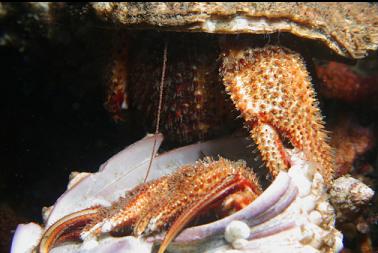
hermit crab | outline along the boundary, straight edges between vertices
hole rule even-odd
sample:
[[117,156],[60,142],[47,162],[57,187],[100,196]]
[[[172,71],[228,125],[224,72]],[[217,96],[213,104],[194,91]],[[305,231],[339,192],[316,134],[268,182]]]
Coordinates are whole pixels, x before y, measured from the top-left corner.
[[[253,154],[247,155],[246,144],[235,137],[227,141],[196,144],[155,157],[152,163],[150,179],[163,175],[165,169],[178,170],[171,175],[137,186],[141,181],[142,167],[146,169],[148,159],[138,155],[152,139],[145,139],[112,158],[96,173],[74,181],[74,186],[59,199],[47,216],[44,230],[33,225],[19,228],[14,238],[13,252],[21,252],[33,249],[42,252],[70,252],[90,250],[99,252],[136,251],[132,238],[116,239],[108,235],[130,235],[142,237],[144,250],[150,253],[152,245],[160,245],[158,252],[255,252],[268,252],[280,250],[300,252],[336,252],[342,248],[342,235],[334,227],[335,213],[328,201],[327,189],[333,180],[333,156],[309,72],[303,60],[315,50],[332,57],[361,58],[378,47],[378,8],[376,4],[362,3],[96,3],[89,6],[99,17],[126,30],[121,50],[117,49],[112,63],[107,107],[118,117],[122,108],[134,107],[143,112],[140,119],[154,126],[160,123],[155,116],[160,101],[161,130],[171,142],[192,142],[216,136],[228,127],[232,129],[234,114],[240,114],[253,139],[270,174],[275,179],[267,189],[262,190],[253,174],[243,162],[234,162],[217,157],[220,155],[230,160],[249,159]],[[23,238],[31,231],[39,231],[42,237],[23,246]],[[53,249],[59,243],[79,238],[85,241],[83,245],[65,245]],[[208,220],[207,211],[224,206]],[[205,156],[213,157],[182,168],[183,164],[192,164]],[[194,216],[207,221],[199,226]],[[163,45],[167,47],[167,56],[162,58]]]
[[[151,146],[156,138],[160,146],[162,135],[145,137],[114,156],[101,166],[99,172],[92,174],[85,173],[76,175],[71,181],[66,192],[58,200],[54,206],[45,211],[45,230],[33,223],[19,226],[13,239],[12,252],[30,252],[34,249],[39,252],[150,252],[158,248],[162,252],[167,248],[167,252],[236,252],[269,252],[278,250],[304,252],[338,251],[342,246],[342,235],[334,227],[334,214],[332,206],[328,203],[325,183],[314,164],[305,160],[303,153],[289,151],[293,164],[288,173],[282,171],[262,194],[253,172],[246,168],[246,163],[253,165],[253,160],[245,147],[251,144],[244,136],[233,136],[217,140],[185,146],[156,156],[151,168],[150,183],[138,185],[142,181],[150,159]],[[206,224],[192,223],[175,237],[192,215],[205,217],[210,213],[222,216],[216,220],[205,218]],[[161,188],[168,181],[175,191],[170,194]],[[132,229],[146,227],[138,240]],[[204,160],[203,157],[218,157],[219,155],[228,159]],[[82,244],[74,243],[81,235],[84,240]],[[135,196],[128,199],[124,198],[127,191]],[[161,226],[168,226],[166,235]],[[134,211],[136,221],[129,216]],[[175,171],[171,176],[161,177]],[[222,215],[225,210],[227,217]]]
[[[99,15],[120,25],[127,27],[150,28],[167,31],[186,32],[202,32],[218,35],[213,37],[200,34],[159,34],[148,32],[140,34],[122,45],[129,48],[128,60],[120,54],[126,64],[128,79],[124,77],[125,70],[119,72],[119,58],[115,58],[110,94],[107,104],[114,105],[113,101],[139,109],[142,113],[141,120],[155,123],[161,72],[161,54],[164,40],[168,40],[170,53],[168,57],[161,118],[164,123],[161,128],[167,139],[174,142],[191,142],[214,136],[228,128],[235,122],[234,118],[240,114],[272,175],[276,175],[280,169],[289,168],[290,162],[285,155],[282,138],[286,138],[294,147],[304,151],[310,159],[320,163],[327,183],[331,181],[333,168],[331,149],[327,142],[327,136],[309,72],[304,62],[304,57],[311,55],[310,50],[318,50],[317,56],[333,54],[353,58],[363,58],[368,52],[377,49],[377,6],[370,4],[300,3],[159,3],[131,4],[96,4],[94,7]],[[125,91],[123,100],[118,100],[120,90]],[[114,111],[118,111],[115,107],[109,106]],[[235,107],[238,112],[231,113]]]

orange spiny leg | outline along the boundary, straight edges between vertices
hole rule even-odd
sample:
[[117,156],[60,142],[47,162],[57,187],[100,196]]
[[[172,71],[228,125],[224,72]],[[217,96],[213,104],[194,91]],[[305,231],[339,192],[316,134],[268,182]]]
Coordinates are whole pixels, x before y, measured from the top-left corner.
[[271,126],[258,121],[258,122],[254,124],[251,130],[251,134],[258,147],[261,152],[262,158],[266,162],[267,166],[270,170],[271,175],[274,177],[278,175],[280,169],[288,169],[290,165],[289,157],[287,155],[282,142],[279,135],[275,129]]
[[169,244],[175,237],[191,220],[205,209],[212,203],[229,195],[236,191],[239,192],[243,192],[246,188],[250,189],[247,199],[251,201],[257,197],[260,192],[255,192],[256,188],[253,186],[252,182],[248,180],[239,174],[235,175],[231,175],[218,185],[212,189],[204,196],[200,199],[189,206],[177,217],[168,231],[165,236],[165,237],[160,246],[158,253],[162,253],[165,251]]
[[[279,170],[288,168],[289,164],[282,146],[282,142],[278,136],[285,136],[296,149],[303,151],[308,159],[320,165],[320,171],[325,179],[329,183],[333,174],[333,157],[322,118],[308,72],[302,59],[299,54],[289,49],[277,46],[267,46],[263,48],[253,48],[241,44],[225,50],[221,72],[226,89],[229,93],[236,107],[240,112],[247,124],[258,129],[252,129],[252,136],[258,142],[258,147],[269,168],[273,175],[277,174]],[[273,143],[266,143],[269,139]]]
[[262,191],[253,172],[246,167],[244,163],[236,162],[232,162],[225,159],[221,159],[217,161],[208,160],[199,162],[194,165],[185,166],[178,170],[167,178],[167,183],[168,187],[166,192],[156,195],[157,201],[151,200],[152,205],[145,209],[144,215],[140,215],[140,219],[136,224],[134,230],[135,235],[156,233],[170,227],[181,214],[191,206],[198,202],[200,202],[204,199],[208,198],[209,194],[220,185],[227,181],[230,176],[235,176],[239,174],[250,181],[253,186],[251,189],[257,196]]
[[75,240],[80,238],[78,230],[81,230],[83,226],[91,221],[97,217],[100,208],[91,208],[83,210],[68,215],[62,218],[48,228],[44,233],[42,237],[41,241],[39,245],[39,253],[47,253],[59,242],[63,242],[69,240]]
[[135,224],[141,216],[143,217],[151,207],[155,206],[155,202],[159,202],[159,198],[154,196],[166,195],[167,189],[167,177],[163,177],[161,178],[138,186],[126,194],[126,196],[120,199],[109,207],[103,208],[101,214],[84,228],[81,234],[82,239],[99,236],[97,235],[110,232],[113,235],[125,235],[132,234],[134,229]]
[[[210,159],[198,162],[194,165],[188,165],[184,166],[171,175],[160,178],[138,186],[129,192],[122,198],[108,207],[83,210],[66,216],[51,226],[44,234],[39,247],[40,251],[46,253],[59,241],[65,239],[78,239],[80,234],[81,239],[86,240],[94,238],[101,234],[108,233],[112,235],[119,235],[125,232],[137,236],[141,235],[146,236],[163,231],[168,228],[169,230],[158,252],[163,252],[177,233],[195,217],[203,215],[204,210],[218,209],[220,208],[210,208],[221,203],[226,211],[237,210],[248,204],[261,194],[262,190],[252,170],[246,167],[245,162],[233,162],[220,158],[217,162]],[[226,199],[226,204],[222,204],[222,199]],[[234,202],[236,208],[232,208]]]

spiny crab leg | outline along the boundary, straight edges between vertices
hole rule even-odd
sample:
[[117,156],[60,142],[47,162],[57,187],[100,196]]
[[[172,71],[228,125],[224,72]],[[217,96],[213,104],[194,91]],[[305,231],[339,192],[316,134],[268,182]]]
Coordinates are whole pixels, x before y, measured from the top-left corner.
[[247,180],[240,175],[236,175],[231,177],[217,187],[213,189],[205,196],[197,202],[192,206],[185,210],[174,222],[166,234],[159,248],[158,253],[162,253],[165,251],[169,244],[182,229],[199,213],[207,207],[216,200],[221,198],[233,191],[237,189],[244,190],[242,189],[246,187],[250,189],[254,188],[250,181]]
[[320,172],[329,184],[333,174],[333,157],[331,148],[328,143],[328,138],[312,85],[309,74],[300,55],[290,49],[278,46],[268,46],[261,48],[250,47],[242,43],[238,45],[226,45],[222,57],[223,63],[220,70],[224,84],[236,107],[240,112],[246,123],[251,129],[251,135],[257,144],[261,155],[272,175],[276,176],[281,169],[287,170],[290,166],[290,162],[286,154],[281,137],[287,138],[296,149],[304,151],[307,158],[320,164]]
[[[158,252],[164,252],[168,245],[183,228],[195,217],[202,215],[205,210],[214,209],[222,214],[237,210],[250,203],[261,194],[262,190],[252,170],[246,167],[244,162],[232,162],[221,158],[217,161],[209,160],[198,162],[194,165],[188,165],[184,166],[171,175],[160,178],[138,186],[129,192],[122,198],[109,207],[91,208],[76,212],[66,216],[59,220],[47,229],[43,236],[39,246],[39,252],[46,253],[58,242],[62,242],[66,239],[82,239],[86,240],[95,238],[104,233],[117,234],[125,234],[137,236],[148,236],[168,230]],[[208,208],[219,204],[225,208]],[[232,208],[229,203],[235,204]]]
[[279,174],[279,169],[283,168],[288,169],[290,166],[290,160],[287,155],[283,144],[281,140],[277,130],[268,123],[259,120],[253,123],[247,122],[247,124],[250,123],[249,126],[251,130],[251,134],[256,143],[261,151],[268,168],[270,168],[270,173],[274,178]]

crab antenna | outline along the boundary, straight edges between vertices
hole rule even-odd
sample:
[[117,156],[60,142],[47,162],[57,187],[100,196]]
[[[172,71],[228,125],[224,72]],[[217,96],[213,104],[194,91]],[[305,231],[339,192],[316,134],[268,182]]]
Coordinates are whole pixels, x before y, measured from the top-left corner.
[[157,135],[159,132],[160,119],[161,111],[163,96],[163,92],[165,77],[166,72],[167,54],[168,41],[166,39],[164,45],[163,59],[162,70],[160,83],[159,92],[159,100],[157,113],[157,117],[155,131],[155,135],[154,142],[148,168],[144,179],[144,183],[146,182],[150,172],[151,167],[155,152],[156,148],[157,139]]

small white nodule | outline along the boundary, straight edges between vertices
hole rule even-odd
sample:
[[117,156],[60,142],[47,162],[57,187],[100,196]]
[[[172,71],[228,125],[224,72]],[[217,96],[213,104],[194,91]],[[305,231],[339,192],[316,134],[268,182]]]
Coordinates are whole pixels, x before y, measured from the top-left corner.
[[249,226],[245,223],[244,222],[235,220],[229,223],[225,230],[225,238],[227,242],[232,243],[236,240],[239,239],[246,239],[248,238],[250,234],[250,230]]
[[232,243],[232,247],[235,249],[241,249],[239,250],[246,248],[248,243],[249,242],[245,239],[237,239]]
[[81,250],[91,250],[95,248],[99,245],[99,242],[95,239],[97,238],[89,238],[91,239],[84,240],[82,246],[81,245]]

